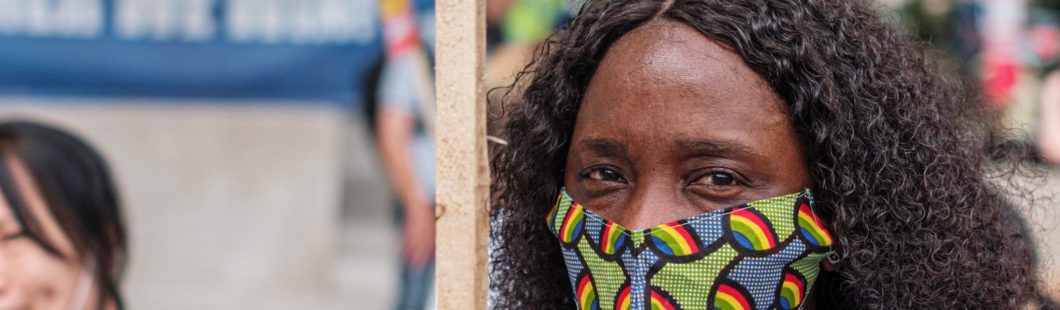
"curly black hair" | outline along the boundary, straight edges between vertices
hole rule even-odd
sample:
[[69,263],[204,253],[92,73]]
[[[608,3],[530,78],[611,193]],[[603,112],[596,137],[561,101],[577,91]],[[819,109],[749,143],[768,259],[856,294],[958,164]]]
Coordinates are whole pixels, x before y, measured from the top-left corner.
[[804,150],[822,215],[840,247],[844,258],[838,271],[823,273],[814,294],[817,308],[906,309],[944,309],[967,308],[1009,309],[1046,303],[1038,287],[1029,234],[1012,229],[1015,204],[1009,194],[1023,190],[996,183],[1014,174],[989,156],[996,137],[977,96],[954,79],[943,77],[918,46],[908,41],[862,0],[676,0],[624,1],[589,0],[570,24],[543,43],[500,101],[491,103],[500,108],[490,116],[495,135],[508,143],[492,146],[492,212],[491,289],[496,293],[496,309],[558,309],[575,308],[559,246],[547,230],[545,218],[564,181],[562,172],[578,108],[590,80],[609,47],[624,34],[655,19],[668,19],[688,25],[737,54],[783,98]]

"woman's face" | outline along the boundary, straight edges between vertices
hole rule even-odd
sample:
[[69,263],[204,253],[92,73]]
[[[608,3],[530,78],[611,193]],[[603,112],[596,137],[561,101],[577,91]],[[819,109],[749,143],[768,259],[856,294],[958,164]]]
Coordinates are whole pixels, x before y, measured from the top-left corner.
[[62,309],[87,308],[94,305],[96,291],[88,292],[92,282],[86,274],[70,240],[64,235],[56,220],[48,210],[44,200],[23,163],[15,156],[4,156],[3,164],[7,166],[28,210],[39,223],[43,237],[57,249],[64,257],[58,257],[49,253],[25,234],[22,226],[18,222],[7,199],[0,199],[0,281],[0,310],[15,309],[24,310]]
[[638,28],[619,39],[608,51],[591,80],[579,110],[566,164],[565,186],[572,198],[590,210],[631,229],[644,228],[747,202],[796,192],[811,185],[804,158],[784,104],[765,81],[746,66],[740,57],[686,25],[668,20],[657,20]]

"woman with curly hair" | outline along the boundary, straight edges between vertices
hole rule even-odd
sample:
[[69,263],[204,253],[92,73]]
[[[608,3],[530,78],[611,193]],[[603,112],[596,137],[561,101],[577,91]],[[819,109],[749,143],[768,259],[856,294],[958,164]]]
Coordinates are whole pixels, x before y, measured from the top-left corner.
[[698,0],[620,1],[590,0],[571,24],[540,47],[531,64],[517,78],[518,92],[509,92],[493,125],[505,144],[494,146],[492,286],[499,309],[708,309],[839,308],[896,309],[1013,308],[1048,305],[1037,285],[1029,236],[1011,227],[1019,221],[997,179],[997,166],[987,155],[992,140],[979,105],[934,71],[923,54],[858,0]]

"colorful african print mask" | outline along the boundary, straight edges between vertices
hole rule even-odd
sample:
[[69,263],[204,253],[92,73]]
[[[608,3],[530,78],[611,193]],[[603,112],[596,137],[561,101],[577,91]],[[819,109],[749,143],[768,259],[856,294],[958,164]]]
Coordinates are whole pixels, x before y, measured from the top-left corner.
[[799,309],[808,296],[819,271],[820,261],[833,252],[831,248],[832,238],[813,211],[811,194],[807,191],[748,203],[640,230],[628,230],[584,208],[569,197],[565,191],[561,194],[548,219],[551,230],[559,239],[579,309]]

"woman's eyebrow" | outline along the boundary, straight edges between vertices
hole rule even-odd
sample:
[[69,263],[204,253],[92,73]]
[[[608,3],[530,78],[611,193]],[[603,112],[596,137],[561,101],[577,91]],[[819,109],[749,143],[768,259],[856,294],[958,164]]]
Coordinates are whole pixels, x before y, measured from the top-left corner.
[[575,145],[575,150],[580,152],[585,151],[592,152],[602,156],[626,156],[628,152],[624,145],[610,139],[603,138],[601,139],[586,139]]
[[736,158],[736,159],[749,157],[754,161],[768,161],[767,157],[756,152],[752,148],[736,142],[712,140],[692,139],[694,140],[682,140],[678,141],[678,145],[685,153],[688,157],[703,156]]

